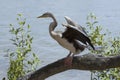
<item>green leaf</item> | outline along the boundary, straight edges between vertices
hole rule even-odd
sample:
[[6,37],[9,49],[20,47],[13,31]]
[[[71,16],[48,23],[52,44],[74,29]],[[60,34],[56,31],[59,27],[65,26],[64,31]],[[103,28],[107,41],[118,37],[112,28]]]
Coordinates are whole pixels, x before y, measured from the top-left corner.
[[28,33],[27,38],[30,38],[30,35]]
[[16,18],[17,22],[19,19],[20,18]]
[[10,26],[13,26],[11,23]]
[[21,21],[20,23],[19,21],[19,25],[25,25],[25,21]]
[[21,14],[16,14],[21,17],[23,15]]
[[28,24],[27,28],[28,26],[28,30],[29,29],[32,27]]
[[34,37],[30,38],[30,43],[32,43],[33,38]]
[[13,45],[18,46],[18,44],[17,43],[13,43]]

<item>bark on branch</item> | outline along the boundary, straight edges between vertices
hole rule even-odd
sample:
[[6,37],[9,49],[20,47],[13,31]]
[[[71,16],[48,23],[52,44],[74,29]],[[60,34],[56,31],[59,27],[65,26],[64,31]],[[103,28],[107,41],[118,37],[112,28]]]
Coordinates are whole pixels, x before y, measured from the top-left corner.
[[59,60],[55,62],[45,66],[46,67],[43,67],[33,73],[26,76],[18,80],[44,80],[49,77],[55,74],[71,69],[87,70],[103,70],[111,68],[115,68],[120,67],[120,55],[115,56],[111,56],[107,57],[99,55],[93,54],[84,54],[86,55],[79,56],[75,56],[73,59],[72,65],[71,67],[67,66],[64,65],[64,60],[65,58]]

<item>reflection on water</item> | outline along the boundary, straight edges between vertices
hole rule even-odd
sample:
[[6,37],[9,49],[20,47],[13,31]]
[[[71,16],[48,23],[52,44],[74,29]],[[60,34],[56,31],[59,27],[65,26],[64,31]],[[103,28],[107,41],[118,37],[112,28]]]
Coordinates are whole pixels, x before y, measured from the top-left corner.
[[[11,1],[7,0],[3,0],[1,1],[0,2],[0,11],[1,9],[0,16],[0,61],[0,78],[1,78],[6,75],[6,73],[8,66],[8,58],[3,56],[6,55],[5,50],[12,47],[10,40],[11,36],[9,32],[9,26],[7,26],[11,23],[14,24],[16,23],[16,19],[18,13],[23,13],[24,15],[27,19],[27,23],[29,23],[32,27],[32,34],[34,38],[33,45],[33,49],[37,54],[43,62],[42,62],[40,67],[41,67],[54,61],[66,56],[68,53],[68,51],[57,44],[49,35],[48,30],[48,26],[51,21],[50,20],[52,19],[45,20],[47,19],[37,19],[36,17],[47,11],[54,13],[59,23],[57,30],[63,30],[63,27],[61,27],[61,23],[65,22],[64,18],[63,17],[67,15],[68,16],[72,18],[73,20],[77,22],[83,26],[85,26],[86,20],[86,16],[91,12],[95,13],[100,23],[103,27],[103,29],[108,29],[112,32],[112,36],[113,35],[120,31],[119,24],[120,26],[120,7],[119,3],[120,1],[118,0],[93,0],[87,1],[89,0],[80,0],[78,1],[72,0],[28,0],[30,1],[25,0],[19,1],[21,0],[13,0]],[[72,70],[61,73],[47,79],[48,80],[67,80],[65,79],[74,80],[81,80],[79,79],[85,80],[89,80],[90,78],[90,72],[77,70]],[[114,30],[113,28],[114,26]]]

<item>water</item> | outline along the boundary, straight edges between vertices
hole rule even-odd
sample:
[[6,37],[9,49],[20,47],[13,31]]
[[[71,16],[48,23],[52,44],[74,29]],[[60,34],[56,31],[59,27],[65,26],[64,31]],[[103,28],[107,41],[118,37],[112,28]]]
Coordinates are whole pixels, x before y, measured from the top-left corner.
[[[12,49],[10,40],[11,36],[9,32],[9,24],[12,23],[16,23],[16,18],[18,13],[23,13],[24,15],[27,19],[27,23],[29,23],[32,27],[32,34],[34,38],[33,45],[33,50],[35,51],[42,62],[40,67],[41,67],[57,60],[64,57],[68,54],[68,51],[57,44],[49,35],[47,26],[49,25],[51,19],[45,20],[47,19],[37,19],[36,17],[44,13],[45,12],[50,12],[54,13],[59,23],[57,30],[63,30],[63,27],[61,27],[61,23],[65,22],[64,18],[63,17],[67,15],[68,16],[72,18],[73,20],[77,22],[83,26],[85,26],[86,20],[86,16],[91,12],[95,13],[98,18],[99,23],[102,24],[103,28],[103,29],[107,29],[111,31],[113,36],[115,34],[117,34],[120,30],[119,26],[120,24],[120,9],[119,0],[78,0],[80,1],[74,0],[27,0],[29,1],[25,0],[1,0],[0,3],[0,48],[0,78],[4,77],[6,74],[6,73],[8,66],[8,59],[7,57],[3,57],[6,55],[5,50],[9,48],[11,48]],[[48,80],[65,80],[67,79],[72,80],[90,80],[90,72],[88,71],[72,70],[70,70],[53,76],[47,79]]]

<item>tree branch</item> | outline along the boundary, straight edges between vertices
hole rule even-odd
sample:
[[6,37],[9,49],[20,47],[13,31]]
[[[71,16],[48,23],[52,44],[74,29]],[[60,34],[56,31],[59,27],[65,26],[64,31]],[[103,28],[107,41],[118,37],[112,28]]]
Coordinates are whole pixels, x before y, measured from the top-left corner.
[[120,55],[115,56],[111,56],[107,57],[95,54],[87,54],[80,56],[76,56],[73,58],[72,65],[71,67],[67,66],[64,65],[64,60],[65,58],[59,60],[55,62],[45,66],[46,67],[41,68],[33,73],[26,76],[18,80],[44,80],[50,76],[51,76],[58,73],[71,69],[87,70],[103,70],[111,68],[115,68],[120,67]]

